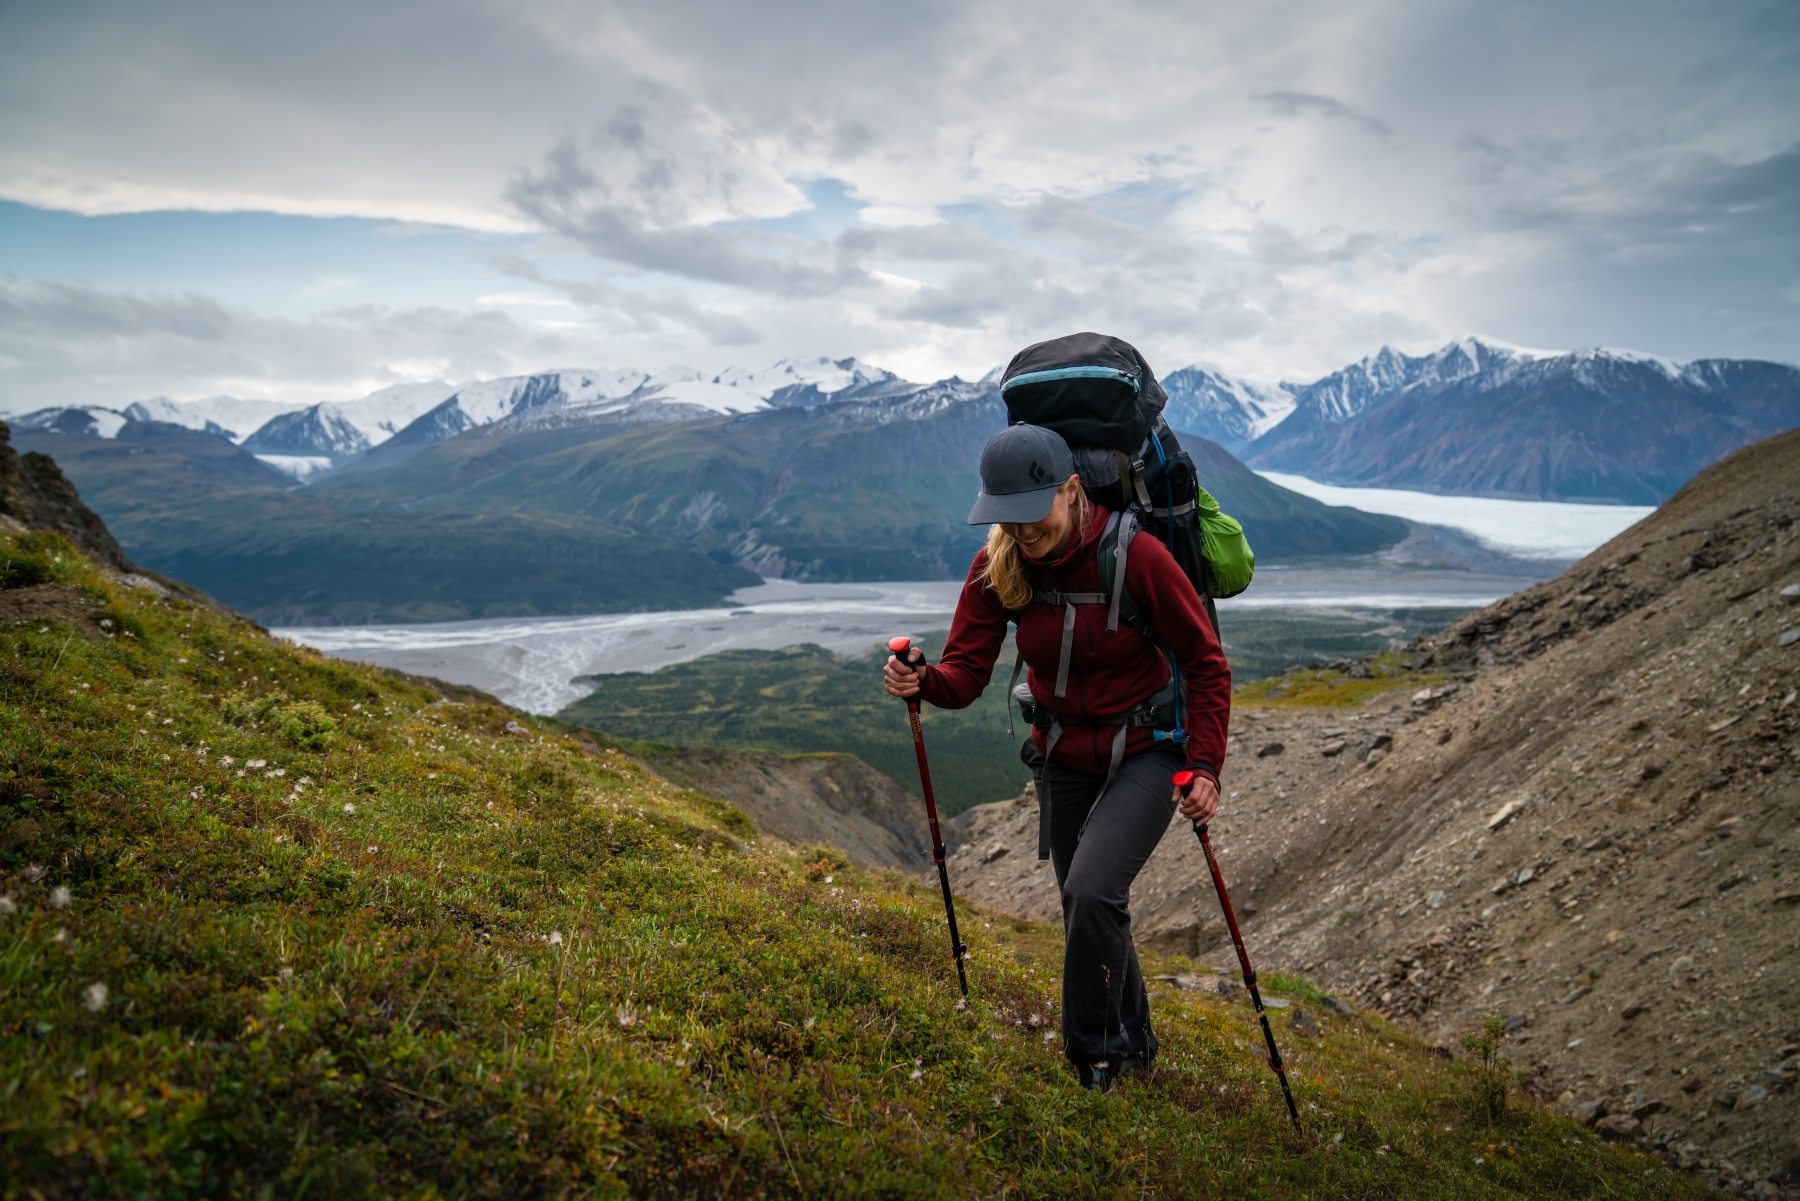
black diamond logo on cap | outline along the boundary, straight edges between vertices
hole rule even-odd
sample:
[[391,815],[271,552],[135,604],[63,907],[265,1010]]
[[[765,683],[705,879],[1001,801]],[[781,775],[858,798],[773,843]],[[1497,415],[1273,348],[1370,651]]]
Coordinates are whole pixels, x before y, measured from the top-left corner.
[[1037,461],[1033,460],[1028,470],[1028,475],[1037,483],[1041,485],[1047,479],[1047,474]]

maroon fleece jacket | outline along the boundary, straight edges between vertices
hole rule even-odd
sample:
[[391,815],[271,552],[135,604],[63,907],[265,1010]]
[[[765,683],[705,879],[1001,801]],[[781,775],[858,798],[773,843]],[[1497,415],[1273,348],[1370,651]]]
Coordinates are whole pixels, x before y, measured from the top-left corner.
[[[1038,703],[1065,718],[1065,729],[1051,757],[1072,770],[1103,774],[1109,766],[1116,726],[1083,725],[1094,716],[1122,714],[1160,690],[1171,678],[1165,660],[1141,632],[1121,622],[1117,632],[1108,633],[1106,606],[1078,605],[1066,696],[1054,697],[1062,641],[1063,607],[1033,603],[1021,615],[1016,642],[1028,668],[1027,678]],[[1223,764],[1231,703],[1230,668],[1194,587],[1163,544],[1141,531],[1127,549],[1126,586],[1144,619],[1179,662],[1188,688],[1182,715],[1189,766],[1217,779]],[[926,675],[920,694],[939,708],[964,709],[985,691],[1009,625],[997,595],[981,578],[988,559],[985,548],[976,555],[962,591],[943,656]],[[1110,514],[1096,505],[1086,529],[1053,561],[1026,564],[1035,591],[1100,592],[1095,547]],[[1154,745],[1150,729],[1131,729],[1125,755],[1138,753]],[[1047,732],[1035,728],[1032,736],[1042,748]]]

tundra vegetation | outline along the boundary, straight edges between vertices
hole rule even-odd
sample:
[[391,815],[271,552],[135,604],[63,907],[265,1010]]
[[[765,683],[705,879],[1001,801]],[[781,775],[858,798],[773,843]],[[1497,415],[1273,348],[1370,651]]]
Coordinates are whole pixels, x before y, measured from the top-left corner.
[[[104,575],[53,535],[0,535],[8,582],[0,597],[0,1194],[6,1197],[691,1195],[704,1194],[1403,1196],[1701,1196],[1698,1184],[1529,1103],[1492,1118],[1479,1072],[1417,1043],[1375,1015],[1336,1016],[1301,978],[1270,981],[1316,1017],[1316,1038],[1282,1026],[1305,1130],[1291,1131],[1242,999],[1158,986],[1158,1068],[1106,1097],[1076,1090],[1055,1041],[1058,931],[970,910],[971,999],[959,1004],[935,891],[916,877],[856,870],[832,851],[762,839],[736,809],[658,780],[608,738],[510,711],[486,698],[308,654],[229,614]],[[1208,978],[1184,960],[1149,957],[1152,974]]]

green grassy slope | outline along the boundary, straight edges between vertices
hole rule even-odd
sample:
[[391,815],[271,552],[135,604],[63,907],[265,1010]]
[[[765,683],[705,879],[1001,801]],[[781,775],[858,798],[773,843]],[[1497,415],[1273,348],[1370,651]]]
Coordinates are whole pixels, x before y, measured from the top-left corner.
[[459,704],[375,670],[317,658],[208,609],[108,584],[51,536],[0,537],[0,553],[40,584],[0,592],[0,1082],[0,1197],[713,1195],[717,1194],[1395,1196],[1699,1196],[1693,1184],[1542,1111],[1518,1108],[1496,1126],[1476,1120],[1468,1069],[1432,1057],[1384,1024],[1329,1019],[1319,1040],[1288,1036],[1305,1133],[1289,1132],[1243,1005],[1187,993],[1157,1001],[1165,1054],[1155,1074],[1106,1098],[1079,1092],[1041,1028],[1054,1017],[1056,933],[964,911],[972,952],[970,1003],[957,1003],[934,889],[895,873],[866,875],[826,852],[759,845],[736,810],[659,782],[613,746],[469,697]]

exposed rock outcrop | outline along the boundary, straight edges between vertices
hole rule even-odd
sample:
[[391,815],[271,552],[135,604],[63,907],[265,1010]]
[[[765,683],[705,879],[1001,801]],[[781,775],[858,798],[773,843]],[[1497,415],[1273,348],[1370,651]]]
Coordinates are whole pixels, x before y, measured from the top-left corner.
[[21,456],[11,445],[9,427],[0,421],[0,517],[26,529],[53,530],[65,536],[76,547],[100,563],[120,572],[132,572],[133,567],[101,519],[83,504],[76,490],[51,457],[32,451]]

